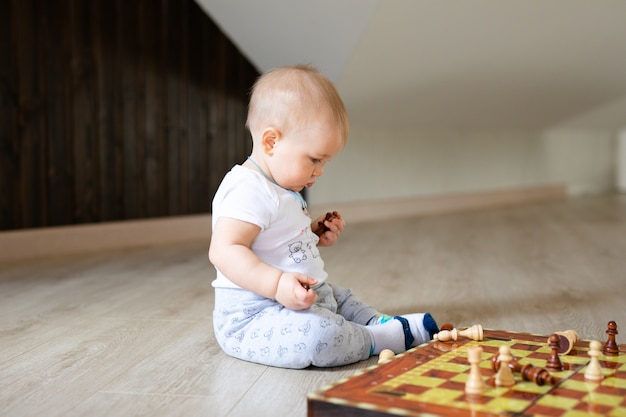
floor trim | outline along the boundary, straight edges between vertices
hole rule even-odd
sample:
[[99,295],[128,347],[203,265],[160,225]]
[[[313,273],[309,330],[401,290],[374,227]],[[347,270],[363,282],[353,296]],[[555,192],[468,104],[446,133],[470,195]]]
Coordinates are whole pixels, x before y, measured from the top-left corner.
[[357,204],[353,203],[338,205],[338,207],[326,206],[318,206],[313,209],[322,212],[338,210],[352,223],[416,216],[423,216],[462,212],[466,211],[497,208],[515,205],[555,201],[564,201],[567,197],[566,186],[560,185],[538,187],[465,193],[436,196],[426,196],[402,199],[375,201]]
[[[186,241],[204,241],[209,242],[211,225],[211,215],[200,215],[117,222],[0,232],[0,262],[8,262],[47,257],[174,243]],[[390,200],[311,207],[311,212],[316,213],[337,210],[351,223],[364,222],[414,216],[424,216],[542,202],[566,200],[567,196],[565,187],[561,185],[528,188]]]

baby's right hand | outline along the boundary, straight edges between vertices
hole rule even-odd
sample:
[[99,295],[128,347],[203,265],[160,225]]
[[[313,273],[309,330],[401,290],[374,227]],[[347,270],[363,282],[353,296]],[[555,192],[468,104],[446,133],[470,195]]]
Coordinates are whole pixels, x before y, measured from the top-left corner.
[[285,272],[280,276],[275,297],[278,302],[289,309],[296,310],[301,310],[306,309],[313,305],[317,299],[317,293],[309,287],[317,284],[317,280],[302,274]]

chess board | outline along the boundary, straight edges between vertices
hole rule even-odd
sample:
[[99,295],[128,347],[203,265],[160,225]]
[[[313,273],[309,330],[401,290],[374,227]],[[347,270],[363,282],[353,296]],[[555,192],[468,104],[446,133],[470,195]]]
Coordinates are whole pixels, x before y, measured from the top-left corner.
[[[556,379],[553,385],[540,385],[522,379],[519,374],[515,373],[516,384],[511,387],[495,387],[491,360],[503,343],[509,345],[513,355],[521,365],[527,363],[544,368],[550,355],[546,336],[493,330],[484,330],[484,341],[463,340],[444,342],[434,341],[410,350],[388,362],[368,368],[357,374],[318,391],[310,393],[308,397],[308,417],[346,416],[494,416],[498,415],[575,417],[592,415],[613,416],[626,416],[626,346],[620,345],[620,354],[616,356],[599,355],[604,379],[596,383],[586,381],[583,374],[590,358],[587,354],[589,341],[578,341],[569,354],[559,356],[564,370],[550,373]],[[479,395],[465,394],[465,385],[470,368],[467,358],[468,346],[481,346],[483,350],[480,365],[481,373],[487,385],[486,391]]]

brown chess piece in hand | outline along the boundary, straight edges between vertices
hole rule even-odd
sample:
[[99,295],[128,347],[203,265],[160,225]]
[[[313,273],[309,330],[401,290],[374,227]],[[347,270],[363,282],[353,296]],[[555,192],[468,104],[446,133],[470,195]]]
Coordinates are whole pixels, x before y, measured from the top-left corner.
[[334,212],[327,212],[326,214],[323,222],[318,222],[318,227],[315,231],[314,233],[319,236],[321,237],[325,232],[331,230],[325,224],[324,222],[328,221],[332,221],[334,219],[339,217],[339,215],[337,211],[332,211]]

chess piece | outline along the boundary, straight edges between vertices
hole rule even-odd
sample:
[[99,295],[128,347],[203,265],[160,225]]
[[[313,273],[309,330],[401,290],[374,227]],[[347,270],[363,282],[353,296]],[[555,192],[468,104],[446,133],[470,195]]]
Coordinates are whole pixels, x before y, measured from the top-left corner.
[[[559,336],[559,344],[558,355],[567,355],[578,341],[579,337],[576,331],[572,330],[568,330],[561,332],[555,332],[555,334]],[[547,342],[549,344],[549,338]]]
[[499,368],[495,376],[495,382],[496,386],[500,386],[507,387],[514,385],[515,383],[514,377],[511,369],[509,365],[513,359],[511,355],[510,347],[507,345],[501,345],[499,349],[499,353],[498,357],[500,362]]
[[[536,367],[529,363],[522,365],[512,356],[513,360],[508,364],[512,371],[520,374],[523,380],[535,383],[540,386],[547,385],[553,385],[555,381],[551,374],[545,369],[540,367]],[[499,355],[494,355],[491,360],[492,362],[492,368],[496,373],[500,367]]]
[[318,222],[318,227],[315,231],[314,233],[321,237],[325,232],[330,230],[331,229],[327,227],[324,222],[328,221],[332,221],[334,219],[339,217],[339,215],[337,211],[332,211],[334,212],[327,212],[325,216],[325,218],[323,222]]
[[442,330],[438,333],[433,336],[433,340],[436,340],[444,342],[447,341],[456,341],[460,335],[461,336],[472,340],[479,341],[483,340],[483,327],[479,324],[470,327],[464,330],[458,331],[455,327],[450,330]]
[[617,325],[615,321],[610,321],[607,326],[606,334],[608,335],[608,339],[603,348],[602,351],[605,355],[610,356],[615,356],[619,355],[619,348],[616,342],[616,336],[618,333],[617,329]]
[[559,345],[559,337],[557,334],[553,334],[548,338],[548,343],[551,350],[550,356],[547,361],[546,368],[550,371],[563,371],[563,366],[560,360],[558,355]]
[[602,369],[599,362],[598,356],[600,355],[601,343],[598,341],[591,341],[589,345],[589,349],[588,354],[591,359],[585,371],[584,376],[586,380],[593,381],[598,381],[603,379]]
[[546,385],[553,385],[555,381],[551,374],[545,369],[540,367],[536,367],[531,364],[526,364],[521,366],[519,371],[522,378],[527,381],[533,382],[540,386]]
[[446,342],[447,341],[456,341],[458,337],[458,333],[457,329],[453,328],[452,330],[443,330],[433,336],[433,340],[438,341]]
[[461,336],[477,341],[482,341],[483,339],[483,328],[479,323],[457,333]]
[[482,378],[479,366],[483,349],[479,346],[475,346],[467,348],[468,361],[470,364],[470,370],[468,378],[465,385],[465,391],[467,394],[474,395],[481,394],[485,389],[485,384]]
[[388,362],[395,356],[395,354],[392,350],[388,349],[383,349],[379,354],[378,364],[380,364]]

